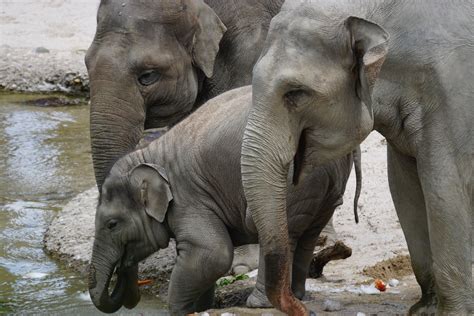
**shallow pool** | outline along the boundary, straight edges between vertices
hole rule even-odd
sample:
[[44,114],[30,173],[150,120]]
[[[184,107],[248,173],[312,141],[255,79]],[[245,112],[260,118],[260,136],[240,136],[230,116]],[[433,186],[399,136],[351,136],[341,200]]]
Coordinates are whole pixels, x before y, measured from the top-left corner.
[[[89,142],[89,110],[87,105],[54,107],[38,107],[21,103],[40,97],[33,95],[12,95],[0,94],[0,299],[0,314],[9,313],[67,314],[82,315],[99,314],[88,297],[86,282],[81,276],[67,269],[44,253],[43,248],[43,236],[48,225],[70,198],[94,185]],[[156,299],[144,297],[139,305],[131,314],[151,314],[164,313],[162,303]],[[121,310],[120,314],[126,314],[127,310]]]

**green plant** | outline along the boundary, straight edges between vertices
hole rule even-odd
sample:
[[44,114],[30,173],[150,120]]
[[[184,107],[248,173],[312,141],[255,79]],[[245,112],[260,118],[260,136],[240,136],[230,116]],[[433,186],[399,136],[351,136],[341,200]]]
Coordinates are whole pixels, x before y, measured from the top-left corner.
[[245,274],[237,274],[239,275],[224,277],[219,279],[216,283],[218,287],[223,287],[231,284],[237,281],[241,280],[245,280],[249,278],[249,276]]

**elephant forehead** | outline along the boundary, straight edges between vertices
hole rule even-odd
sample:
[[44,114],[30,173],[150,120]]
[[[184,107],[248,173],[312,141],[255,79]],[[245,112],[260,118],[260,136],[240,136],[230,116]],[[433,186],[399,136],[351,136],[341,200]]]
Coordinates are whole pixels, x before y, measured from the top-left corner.
[[323,63],[332,62],[339,64],[346,64],[346,59],[350,50],[347,45],[348,41],[338,31],[340,28],[333,29],[321,28],[319,21],[307,18],[297,19],[287,19],[288,16],[279,18],[272,26],[268,38],[269,47],[266,49],[270,51],[270,47],[277,50],[280,55],[284,51],[293,58],[299,55],[304,56],[305,62],[319,62]]
[[107,1],[102,1],[99,11],[98,18],[98,23],[99,27],[114,28],[116,32],[119,28],[125,31],[129,31],[144,24],[164,24],[168,25],[179,24],[189,24],[189,17],[190,13],[194,13],[192,9],[181,1],[171,0],[161,1],[141,0],[111,0]]

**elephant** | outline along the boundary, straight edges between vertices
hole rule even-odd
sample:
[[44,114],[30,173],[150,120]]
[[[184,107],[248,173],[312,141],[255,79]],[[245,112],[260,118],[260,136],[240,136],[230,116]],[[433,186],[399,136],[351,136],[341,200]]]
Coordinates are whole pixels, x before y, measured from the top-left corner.
[[90,80],[90,97],[91,103],[90,128],[93,166],[99,191],[109,169],[118,158],[134,149],[142,137],[144,130],[174,125],[197,107],[213,97],[233,88],[250,84],[253,66],[257,60],[266,35],[271,18],[279,12],[283,0],[145,0],[138,1],[122,0],[102,0],[98,9],[96,34],[86,54],[85,60]]
[[[207,100],[225,91],[251,83],[252,68],[259,56],[272,17],[279,12],[283,0],[145,0],[139,1],[117,0],[102,0],[98,10],[96,35],[85,57],[90,80],[90,94],[91,102],[90,129],[93,163],[96,180],[99,190],[108,171],[116,160],[148,140],[143,141],[144,131],[174,125]],[[357,192],[361,192],[360,159],[354,159],[357,176]],[[243,266],[238,259],[234,266]],[[330,220],[329,231],[334,231]],[[257,262],[256,258],[251,258],[251,263]],[[354,157],[360,156],[359,148]],[[358,208],[356,197],[354,208]],[[256,267],[250,264],[249,269]],[[250,257],[244,252],[245,258]]]
[[[133,308],[139,301],[139,292],[137,286],[137,263],[154,252],[167,246],[170,238],[176,239],[177,257],[170,279],[168,302],[171,314],[182,315],[205,310],[211,308],[216,280],[226,274],[231,266],[234,246],[258,243],[259,238],[254,223],[247,211],[241,179],[240,164],[242,138],[252,100],[251,85],[229,91],[211,100],[146,147],[134,151],[124,156],[117,161],[106,178],[100,194],[95,221],[95,236],[89,274],[89,290],[92,301],[98,309],[104,312],[114,312],[122,306]],[[300,184],[294,185],[289,174],[288,211],[284,218],[288,223],[290,248],[293,255],[292,274],[292,288],[299,299],[305,295],[305,282],[313,251],[319,234],[331,217],[336,207],[342,203],[342,198],[352,165],[352,152],[347,155],[316,168],[308,165],[300,172]],[[264,259],[260,257],[257,284],[247,302],[251,306],[265,306],[269,304],[264,293],[265,278],[273,271],[265,271]],[[117,271],[118,279],[111,296],[108,289],[113,270]]]
[[261,56],[253,71],[253,101],[243,139],[241,161],[243,187],[249,211],[257,229],[267,271],[275,272],[266,275],[266,294],[273,305],[292,316],[306,314],[305,306],[291,293],[289,271],[290,261],[287,226],[285,219],[287,179],[291,162],[295,161],[294,179],[298,180],[298,170],[308,165],[316,166],[346,154],[373,130],[382,134],[388,142],[388,175],[391,194],[407,243],[415,276],[421,288],[421,299],[409,309],[409,314],[466,315],[472,313],[474,304],[472,284],[471,255],[472,222],[474,207],[474,137],[473,132],[474,112],[474,73],[471,66],[474,59],[474,7],[472,2],[382,0],[378,1],[320,0],[288,0],[271,23]]

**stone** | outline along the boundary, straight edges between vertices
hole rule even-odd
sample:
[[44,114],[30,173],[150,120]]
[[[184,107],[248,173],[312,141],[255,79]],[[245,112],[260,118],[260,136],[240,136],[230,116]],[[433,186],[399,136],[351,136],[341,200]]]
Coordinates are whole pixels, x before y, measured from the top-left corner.
[[50,53],[50,52],[47,48],[43,47],[38,47],[35,49],[35,53],[39,54]]
[[340,302],[328,299],[327,299],[323,302],[323,306],[322,307],[324,311],[328,311],[330,312],[334,311],[338,311],[342,310],[342,305]]

